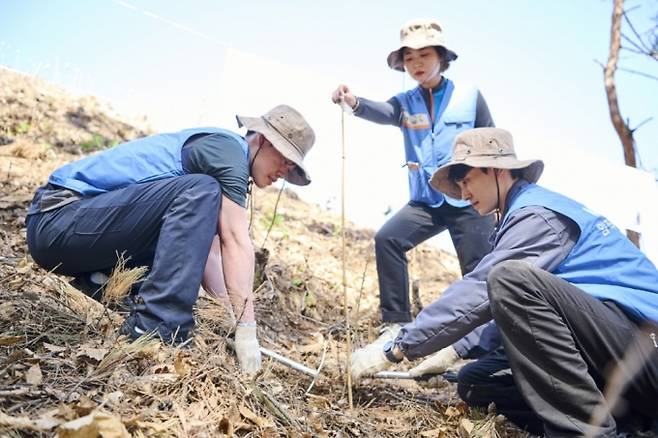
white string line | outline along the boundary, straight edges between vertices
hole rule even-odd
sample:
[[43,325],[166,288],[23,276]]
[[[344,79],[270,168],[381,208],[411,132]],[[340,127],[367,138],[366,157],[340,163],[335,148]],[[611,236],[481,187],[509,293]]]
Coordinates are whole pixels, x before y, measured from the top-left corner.
[[153,12],[139,8],[123,0],[111,0],[115,3],[125,8],[133,10],[158,21],[160,21],[177,29],[202,38],[225,48],[230,48],[229,44],[216,39],[195,29],[176,22],[170,19],[161,16]]

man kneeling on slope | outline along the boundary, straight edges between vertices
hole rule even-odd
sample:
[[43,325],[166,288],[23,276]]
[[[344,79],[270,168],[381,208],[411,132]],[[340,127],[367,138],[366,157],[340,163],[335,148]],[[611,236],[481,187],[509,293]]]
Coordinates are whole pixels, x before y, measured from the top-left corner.
[[300,113],[286,105],[279,105],[261,117],[237,117],[239,125],[248,129],[245,137],[221,128],[201,128],[151,136],[127,142],[97,154],[61,167],[51,174],[46,185],[38,190],[28,212],[27,235],[30,254],[39,265],[60,274],[74,276],[78,282],[100,289],[121,253],[129,258],[129,266],[148,266],[149,273],[136,292],[138,296],[120,332],[133,339],[153,331],[166,343],[180,343],[187,339],[194,325],[193,307],[197,299],[200,283],[210,293],[230,304],[238,323],[235,335],[235,348],[241,370],[253,374],[260,368],[261,358],[256,332],[253,297],[254,253],[248,230],[246,201],[251,179],[261,189],[282,178],[296,185],[309,185],[310,179],[302,162],[315,140],[314,132]]
[[[494,248],[473,271],[454,283],[435,301],[421,312],[413,322],[403,327],[396,339],[374,351],[360,350],[353,355],[352,372],[355,379],[385,369],[404,358],[412,360],[438,352],[410,371],[414,375],[443,372],[476,343],[468,334],[493,318],[502,338],[503,346],[462,368],[458,376],[458,393],[470,406],[486,407],[494,401],[498,411],[522,427],[553,437],[591,436],[616,437],[618,420],[656,419],[658,412],[658,271],[651,261],[610,222],[571,199],[535,184],[543,169],[543,162],[536,160],[521,161],[516,158],[511,135],[506,131],[494,128],[480,128],[464,132],[455,139],[451,161],[437,170],[432,177],[431,186],[450,196],[466,198],[480,214],[497,213],[498,221],[493,238]],[[611,374],[615,369],[627,384],[617,400],[606,400],[604,393],[611,385]],[[623,360],[632,356],[634,366]]]

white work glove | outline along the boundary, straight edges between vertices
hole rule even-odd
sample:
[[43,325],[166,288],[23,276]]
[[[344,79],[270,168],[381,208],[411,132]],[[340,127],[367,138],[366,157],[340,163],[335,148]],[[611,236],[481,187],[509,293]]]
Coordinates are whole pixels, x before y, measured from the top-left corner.
[[383,350],[383,343],[375,342],[353,352],[351,359],[351,376],[354,383],[356,383],[362,376],[371,375],[380,371],[386,370],[394,365],[393,363],[387,360]]
[[254,374],[261,368],[261,354],[256,332],[257,331],[256,322],[250,323],[239,323],[236,328],[235,333],[235,350],[241,371],[250,375]]
[[390,323],[383,326],[378,338],[370,344],[352,353],[351,360],[351,371],[352,381],[357,382],[362,376],[372,374],[390,368],[393,364],[386,359],[383,350],[384,345],[389,341],[393,341],[396,337],[401,327],[399,323]]
[[452,346],[448,346],[430,356],[418,365],[415,367],[409,370],[409,376],[416,378],[429,374],[436,375],[423,382],[418,381],[422,386],[431,387],[439,387],[444,386],[446,381],[439,375],[443,373],[459,359],[459,356]]

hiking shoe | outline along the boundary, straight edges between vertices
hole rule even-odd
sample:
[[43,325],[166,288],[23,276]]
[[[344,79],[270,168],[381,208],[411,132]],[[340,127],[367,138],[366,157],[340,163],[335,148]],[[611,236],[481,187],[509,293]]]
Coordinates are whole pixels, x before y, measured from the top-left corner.
[[140,337],[148,333],[147,331],[138,326],[135,315],[129,315],[124,321],[118,332],[121,335],[127,336],[131,341],[134,341]]
[[169,346],[184,350],[190,350],[192,347],[192,337],[184,336],[186,337],[179,336],[174,339],[167,340],[163,338],[158,331],[154,329],[150,331],[141,328],[137,322],[135,313],[133,313],[127,317],[119,329],[118,334],[126,336],[132,342],[143,336],[148,336],[154,339],[158,339],[163,343]]

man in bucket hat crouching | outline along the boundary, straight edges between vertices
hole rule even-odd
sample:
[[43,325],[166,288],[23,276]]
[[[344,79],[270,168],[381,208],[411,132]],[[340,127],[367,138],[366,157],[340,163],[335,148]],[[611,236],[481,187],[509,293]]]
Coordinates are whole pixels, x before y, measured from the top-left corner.
[[403,327],[395,340],[369,355],[371,359],[353,358],[359,366],[352,369],[355,378],[384,369],[404,358],[411,360],[438,352],[415,368],[415,374],[442,373],[474,340],[466,336],[477,327],[493,319],[501,334],[502,346],[462,368],[458,375],[458,393],[469,405],[486,408],[493,401],[498,411],[519,425],[533,432],[558,437],[584,436],[616,437],[617,425],[630,420],[647,423],[658,416],[658,294],[658,269],[613,224],[573,200],[535,184],[544,169],[540,160],[521,161],[516,158],[511,136],[507,131],[493,128],[480,128],[461,133],[455,140],[451,160],[432,175],[431,185],[447,195],[467,199],[480,214],[497,214],[497,224],[493,239],[494,248],[473,271],[451,285],[440,298],[422,311],[413,322]]
[[311,182],[302,160],[315,141],[314,132],[300,113],[286,105],[279,105],[261,117],[238,117],[238,124],[247,128],[246,138],[221,128],[198,128],[137,139],[59,168],[51,174],[46,185],[38,190],[28,212],[27,223],[28,248],[34,260],[45,269],[83,279],[79,284],[94,285],[99,289],[116,263],[118,253],[129,257],[129,266],[148,266],[149,272],[137,292],[138,296],[120,332],[133,339],[150,332],[156,332],[165,343],[180,343],[187,339],[194,325],[193,312],[200,284],[210,293],[230,304],[238,323],[235,335],[235,349],[241,369],[249,374],[259,370],[261,358],[256,332],[253,297],[254,253],[248,231],[247,197],[251,180],[259,187],[266,187],[281,178],[300,186]]

